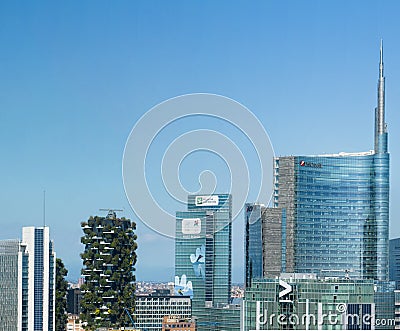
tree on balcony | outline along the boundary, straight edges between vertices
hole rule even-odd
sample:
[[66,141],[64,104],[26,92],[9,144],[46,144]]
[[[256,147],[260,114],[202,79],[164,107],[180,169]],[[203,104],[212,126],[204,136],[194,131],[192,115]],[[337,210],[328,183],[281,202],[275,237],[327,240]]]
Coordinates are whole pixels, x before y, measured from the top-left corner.
[[93,330],[99,327],[124,326],[129,324],[129,319],[124,312],[124,308],[133,309],[135,300],[134,296],[135,288],[134,282],[135,278],[134,274],[136,259],[137,238],[134,232],[136,225],[128,219],[117,219],[115,213],[109,213],[107,217],[91,216],[87,222],[82,222],[81,226],[84,234],[80,241],[85,245],[85,249],[81,256],[83,265],[82,274],[85,278],[85,282],[82,286],[81,311],[81,320],[87,323],[86,329]]
[[68,283],[65,279],[66,274],[67,275],[68,271],[65,267],[61,259],[57,257],[56,262],[56,281],[55,288],[56,286],[55,307],[55,331],[64,331],[66,327],[67,321],[67,314],[66,310],[67,306],[66,298]]

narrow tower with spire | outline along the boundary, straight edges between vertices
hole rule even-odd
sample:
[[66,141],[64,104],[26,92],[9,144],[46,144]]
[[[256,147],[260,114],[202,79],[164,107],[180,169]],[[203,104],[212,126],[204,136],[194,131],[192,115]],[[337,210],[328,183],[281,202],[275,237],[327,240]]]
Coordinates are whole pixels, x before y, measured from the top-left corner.
[[375,239],[371,241],[372,245],[367,245],[370,252],[376,252],[370,257],[374,261],[373,266],[368,263],[364,265],[364,269],[374,270],[375,275],[374,279],[382,281],[388,280],[389,258],[388,259],[389,237],[389,189],[390,165],[388,149],[388,139],[387,126],[385,122],[385,83],[383,59],[383,43],[381,39],[380,52],[378,90],[378,100],[375,112],[375,142],[373,160],[372,193],[372,218],[366,221],[366,230],[373,229]]
[[[275,270],[288,273],[312,273],[325,277],[349,277],[355,279],[369,279],[378,284],[383,298],[383,288],[388,289],[393,285],[386,283],[389,279],[389,230],[390,154],[388,150],[388,134],[385,121],[385,83],[383,57],[383,44],[381,40],[380,45],[379,74],[374,129],[375,142],[373,151],[363,152],[313,155],[282,156],[274,158],[274,181],[273,208],[265,208],[265,213],[251,222],[247,212],[245,221],[247,233],[253,233],[246,238],[246,251],[252,247],[264,247],[266,242],[271,244],[262,253],[262,262],[271,260],[271,256],[276,256],[276,269],[272,272],[266,271],[263,264],[264,275],[279,274]],[[251,255],[246,256],[246,271],[250,278],[245,280],[250,285],[256,259],[250,260]],[[277,231],[264,231],[266,222],[273,218]],[[255,241],[250,245],[249,240]]]
[[384,75],[383,52],[383,42],[381,39],[380,50],[379,75],[378,84],[378,95],[377,106],[375,109],[375,139],[374,150],[376,154],[381,153],[388,153],[387,142],[387,126],[385,122],[385,79]]

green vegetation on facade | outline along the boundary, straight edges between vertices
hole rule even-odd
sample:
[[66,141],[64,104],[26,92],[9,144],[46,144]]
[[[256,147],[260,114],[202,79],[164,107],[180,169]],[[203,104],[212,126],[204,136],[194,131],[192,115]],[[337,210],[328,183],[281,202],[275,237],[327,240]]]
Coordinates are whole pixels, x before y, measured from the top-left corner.
[[136,225],[128,219],[116,217],[115,213],[111,211],[106,217],[90,217],[87,222],[82,222],[81,226],[84,234],[80,241],[85,245],[85,249],[81,256],[83,264],[82,274],[86,281],[81,288],[82,293],[81,304],[81,320],[87,323],[87,328],[94,329],[101,327],[130,326],[129,318],[123,308],[127,308],[133,315],[135,301],[134,266],[136,262],[136,236],[134,232]]
[[56,282],[55,286],[56,290],[55,305],[55,324],[56,322],[55,329],[57,331],[63,331],[66,329],[67,319],[67,304],[66,299],[68,283],[65,279],[65,276],[67,276],[68,272],[60,258],[56,258]]

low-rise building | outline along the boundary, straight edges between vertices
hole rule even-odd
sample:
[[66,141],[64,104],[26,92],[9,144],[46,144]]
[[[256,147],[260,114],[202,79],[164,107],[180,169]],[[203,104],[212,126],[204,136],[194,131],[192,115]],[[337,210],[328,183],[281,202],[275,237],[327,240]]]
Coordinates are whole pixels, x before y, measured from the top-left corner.
[[137,328],[148,331],[161,331],[164,317],[167,316],[178,316],[182,319],[192,319],[192,313],[191,298],[188,296],[173,296],[156,291],[156,292],[150,295],[137,295],[135,303],[135,323]]
[[68,319],[66,329],[68,331],[85,331],[81,322],[78,315],[70,314],[68,314]]
[[191,319],[183,319],[179,317],[181,316],[164,316],[162,326],[162,331],[195,331],[196,329],[195,321]]
[[[246,289],[243,314],[244,330],[265,330],[269,329],[278,330],[283,329],[314,330],[375,329],[378,324],[385,323],[387,327],[394,320],[378,320],[374,299],[376,287],[373,280],[364,280],[342,279],[329,277],[319,278],[313,274],[281,274],[280,278],[266,279],[253,279],[251,286]],[[393,329],[394,324],[388,327]]]
[[395,295],[395,328],[396,330],[400,330],[400,290],[396,290],[394,291]]

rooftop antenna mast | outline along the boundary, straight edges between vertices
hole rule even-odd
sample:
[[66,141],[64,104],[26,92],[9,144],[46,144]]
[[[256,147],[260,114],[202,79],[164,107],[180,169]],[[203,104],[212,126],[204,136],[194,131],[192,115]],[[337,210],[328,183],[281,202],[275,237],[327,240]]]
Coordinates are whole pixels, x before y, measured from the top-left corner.
[[46,192],[47,191],[43,190],[43,227],[47,226],[46,225]]

